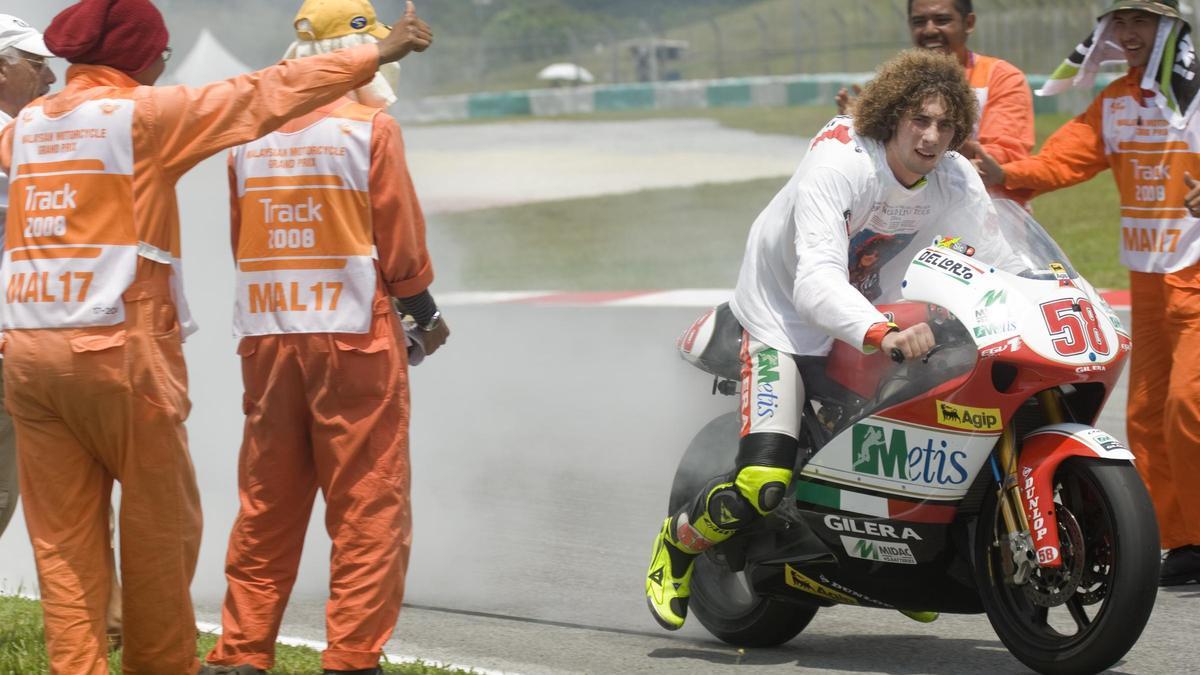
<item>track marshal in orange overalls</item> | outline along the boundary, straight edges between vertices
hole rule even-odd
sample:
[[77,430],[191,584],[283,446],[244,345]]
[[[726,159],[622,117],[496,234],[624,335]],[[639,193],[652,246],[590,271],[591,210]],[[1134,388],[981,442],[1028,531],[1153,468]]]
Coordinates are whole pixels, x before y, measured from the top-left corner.
[[15,424],[24,512],[37,564],[51,672],[71,675],[108,673],[104,620],[109,588],[107,503],[114,478],[122,483],[120,522],[124,612],[124,672],[173,674],[197,672],[194,617],[189,592],[200,540],[201,510],[184,425],[190,407],[181,338],[191,328],[180,284],[180,240],[174,186],[184,173],[208,156],[261,136],[371,80],[380,65],[429,46],[429,29],[410,12],[388,40],[311,59],[299,59],[201,88],[151,86],[163,72],[170,48],[163,17],[149,0],[83,0],[60,13],[44,34],[48,49],[72,62],[64,91],[33,101],[0,136],[0,164],[11,178],[2,295],[7,403]]
[[[417,320],[413,335],[424,353],[433,353],[449,333],[427,288],[433,279],[421,210],[406,165],[399,126],[382,108],[393,102],[398,68],[383,67],[370,84],[289,123],[273,134],[234,149],[229,163],[236,282],[234,325],[243,367],[245,424],[238,476],[240,507],[230,538],[226,562],[227,591],[222,612],[222,634],[208,658],[209,672],[257,673],[274,666],[275,640],[296,576],[312,507],[319,489],[326,503],[325,525],[332,542],[323,665],[326,673],[375,673],[400,611],[411,540],[408,363],[405,337],[392,298]],[[287,56],[325,53],[387,37],[368,0],[307,0],[294,20],[298,39]]]

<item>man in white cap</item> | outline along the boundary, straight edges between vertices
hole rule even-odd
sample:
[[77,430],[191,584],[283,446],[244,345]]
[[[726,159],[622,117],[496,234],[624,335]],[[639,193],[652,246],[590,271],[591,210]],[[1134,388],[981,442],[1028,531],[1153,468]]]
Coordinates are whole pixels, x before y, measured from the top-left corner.
[[[19,18],[0,13],[0,129],[8,125],[20,109],[36,98],[47,93],[55,78],[45,59],[53,56],[45,46],[41,33]],[[16,507],[18,492],[14,435],[11,419],[3,407],[3,389],[0,385],[0,535],[4,531]],[[3,246],[4,225],[8,204],[8,179],[6,174],[0,169],[0,251]],[[0,359],[0,383],[2,379],[3,360]]]

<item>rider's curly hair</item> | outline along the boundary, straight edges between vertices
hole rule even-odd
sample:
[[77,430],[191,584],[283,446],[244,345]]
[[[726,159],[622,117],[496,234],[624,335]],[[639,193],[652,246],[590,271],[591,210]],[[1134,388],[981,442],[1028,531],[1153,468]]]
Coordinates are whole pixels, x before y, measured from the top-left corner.
[[928,98],[936,96],[941,98],[956,131],[949,147],[956,150],[970,136],[978,115],[977,97],[966,81],[964,71],[953,57],[922,49],[911,49],[902,52],[881,67],[876,78],[867,84],[853,106],[854,126],[857,133],[885,143],[895,134],[900,119],[904,114],[917,112]]

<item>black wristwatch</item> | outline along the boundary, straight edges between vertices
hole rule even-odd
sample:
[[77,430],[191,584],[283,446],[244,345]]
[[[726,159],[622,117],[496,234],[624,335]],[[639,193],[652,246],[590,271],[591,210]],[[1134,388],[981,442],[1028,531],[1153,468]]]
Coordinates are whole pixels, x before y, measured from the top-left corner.
[[438,328],[441,322],[441,314],[440,310],[435,310],[429,321],[423,325],[419,325],[418,328],[423,332],[431,332]]

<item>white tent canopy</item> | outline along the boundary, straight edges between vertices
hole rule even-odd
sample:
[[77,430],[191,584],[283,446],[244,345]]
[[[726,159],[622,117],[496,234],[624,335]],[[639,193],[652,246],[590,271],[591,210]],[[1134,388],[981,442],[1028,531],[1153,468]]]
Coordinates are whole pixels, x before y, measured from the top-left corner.
[[203,29],[192,49],[171,73],[168,78],[171,83],[192,86],[199,86],[249,72],[252,70],[229,52],[207,29]]
[[554,63],[542,69],[537,75],[538,79],[544,80],[589,83],[594,82],[594,77],[588,70],[574,63]]

